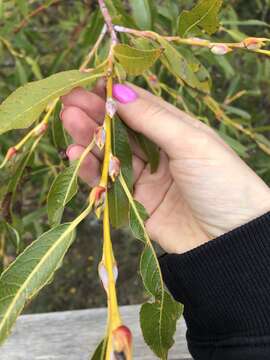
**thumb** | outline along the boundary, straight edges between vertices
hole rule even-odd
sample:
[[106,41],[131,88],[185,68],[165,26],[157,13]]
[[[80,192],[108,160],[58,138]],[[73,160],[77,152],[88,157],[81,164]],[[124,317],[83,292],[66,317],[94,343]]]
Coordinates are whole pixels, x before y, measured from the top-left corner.
[[192,139],[193,134],[196,129],[185,120],[185,114],[177,115],[162,101],[157,97],[146,91],[138,87],[120,84],[115,84],[113,88],[113,96],[118,102],[117,111],[122,120],[130,127],[134,130],[144,135],[154,142],[165,151],[168,155],[172,156],[177,153],[184,139]]

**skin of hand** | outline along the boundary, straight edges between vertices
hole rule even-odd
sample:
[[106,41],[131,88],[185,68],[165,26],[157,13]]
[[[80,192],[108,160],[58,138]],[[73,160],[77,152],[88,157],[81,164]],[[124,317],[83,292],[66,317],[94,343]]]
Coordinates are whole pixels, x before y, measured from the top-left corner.
[[[117,101],[117,111],[122,120],[132,129],[145,135],[160,147],[160,164],[156,173],[151,174],[144,155],[137,145],[132,142],[134,179],[134,197],[144,205],[150,216],[145,225],[149,234],[166,252],[181,254],[197,247],[261,215],[270,210],[270,193],[268,187],[237,155],[217,134],[214,130],[161,99],[142,89],[131,85],[118,85],[114,85],[114,97]],[[105,96],[104,85],[101,80],[91,93],[78,87],[62,98],[63,108],[60,116],[65,128],[75,141],[66,151],[70,161],[77,159],[93,137],[96,127],[103,123],[105,112]],[[87,157],[80,169],[80,177],[91,186],[98,184],[101,164],[103,154],[96,148]]]

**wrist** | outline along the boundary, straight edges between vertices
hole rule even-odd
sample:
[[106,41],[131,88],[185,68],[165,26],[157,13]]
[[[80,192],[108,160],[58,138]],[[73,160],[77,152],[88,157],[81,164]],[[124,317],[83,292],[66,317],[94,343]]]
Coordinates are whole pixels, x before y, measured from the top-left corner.
[[195,219],[183,214],[182,217],[177,219],[177,222],[174,221],[173,217],[167,220],[166,224],[162,224],[160,225],[156,223],[147,222],[147,230],[149,234],[151,239],[159,244],[162,249],[167,253],[172,254],[182,254],[202,245],[206,243],[212,239],[200,226]]

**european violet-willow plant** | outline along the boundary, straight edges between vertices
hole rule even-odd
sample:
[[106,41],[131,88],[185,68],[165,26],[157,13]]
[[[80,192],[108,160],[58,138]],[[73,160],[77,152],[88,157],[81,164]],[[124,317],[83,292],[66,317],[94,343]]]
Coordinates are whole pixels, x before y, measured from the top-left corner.
[[[176,90],[159,81],[156,71],[162,69],[170,73],[180,88],[201,99],[206,106],[213,112],[218,120],[249,137],[266,153],[270,155],[270,147],[265,138],[230,118],[216,100],[211,97],[210,92],[211,82],[209,73],[191,50],[199,47],[204,48],[219,57],[235,51],[247,51],[266,56],[270,56],[270,50],[263,49],[270,39],[250,37],[233,43],[212,42],[210,36],[219,29],[218,15],[222,5],[222,0],[201,0],[189,11],[184,11],[180,14],[178,23],[179,35],[171,36],[127,26],[120,21],[115,14],[119,7],[117,2],[99,0],[99,6],[104,18],[104,26],[97,40],[79,70],[61,72],[42,80],[30,83],[16,90],[0,105],[0,135],[10,130],[27,128],[36,123],[21,141],[9,149],[0,167],[2,172],[6,167],[16,167],[15,176],[8,182],[2,197],[2,207],[12,207],[13,198],[20,178],[52,122],[53,114],[59,115],[60,97],[76,87],[94,85],[99,78],[106,78],[106,113],[103,125],[97,128],[94,138],[77,161],[73,162],[63,171],[56,176],[48,192],[47,200],[48,218],[52,228],[28,246],[3,272],[0,278],[0,343],[4,342],[16,320],[26,304],[51,280],[73,242],[76,228],[92,211],[103,221],[103,254],[98,267],[98,273],[107,296],[108,318],[105,334],[92,359],[132,359],[132,334],[122,321],[118,307],[117,294],[115,285],[118,273],[116,260],[114,256],[110,233],[111,226],[118,228],[124,226],[128,222],[134,236],[143,242],[144,246],[140,264],[140,271],[145,288],[149,296],[149,302],[142,305],[140,316],[142,331],[145,341],[159,359],[167,359],[169,349],[173,346],[176,324],[182,313],[182,305],[174,301],[164,286],[158,260],[144,224],[148,216],[146,210],[133,197],[132,174],[132,156],[128,140],[131,135],[146,154],[152,172],[156,172],[159,162],[159,149],[145,137],[128,129],[117,116],[117,104],[113,97],[113,84],[124,82],[127,76],[142,76],[155,94],[160,96],[163,91],[180,102],[183,108],[188,111],[184,100]],[[79,169],[86,156],[95,146],[104,151],[104,157],[101,177],[99,185],[91,189],[84,211],[71,222],[61,224],[64,209],[76,194],[78,189],[77,177]],[[104,59],[93,68],[87,67],[97,55],[103,42],[109,40],[109,46]],[[5,220],[6,229],[13,229],[10,223]]]

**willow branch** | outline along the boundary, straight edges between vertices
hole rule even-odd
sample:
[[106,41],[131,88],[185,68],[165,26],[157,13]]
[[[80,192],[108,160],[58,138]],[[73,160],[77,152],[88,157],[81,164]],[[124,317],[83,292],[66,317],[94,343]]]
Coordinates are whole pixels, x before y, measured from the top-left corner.
[[[41,5],[34,10],[23,20],[21,22],[13,31],[15,34],[22,30],[25,26],[27,26],[30,20],[34,17],[48,8],[48,6],[42,5]],[[54,2],[50,6],[55,5],[61,1],[62,0],[54,0]]]
[[270,51],[268,50],[261,49],[266,43],[270,42],[270,39],[266,38],[259,38],[251,37],[247,38],[240,42],[236,43],[232,43],[212,42],[206,39],[196,38],[182,38],[178,36],[163,36],[156,33],[152,31],[142,31],[134,29],[116,25],[114,28],[116,32],[128,33],[135,36],[148,38],[155,41],[162,38],[170,42],[175,42],[179,44],[200,47],[208,48],[213,52],[218,55],[224,55],[236,49],[249,51],[265,55],[270,57]]

